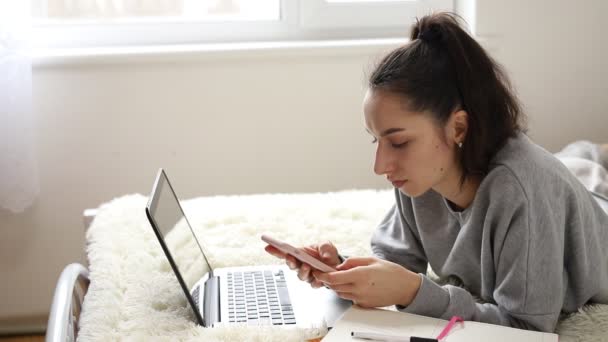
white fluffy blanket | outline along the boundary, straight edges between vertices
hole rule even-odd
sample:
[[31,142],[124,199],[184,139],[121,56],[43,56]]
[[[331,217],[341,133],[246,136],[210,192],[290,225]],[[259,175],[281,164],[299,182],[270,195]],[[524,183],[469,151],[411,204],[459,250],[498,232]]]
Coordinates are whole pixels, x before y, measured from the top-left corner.
[[[197,325],[170,267],[146,218],[144,208],[148,199],[140,195],[129,195],[102,205],[86,236],[91,284],[85,298],[78,341],[134,340],[139,341],[299,341],[321,336],[326,332],[322,327],[305,331],[291,328],[235,326],[207,329]],[[264,243],[259,240],[259,233],[266,232],[297,245],[326,240],[332,240],[342,253],[349,255],[370,255],[369,239],[372,232],[394,200],[391,191],[365,191],[361,190],[319,194],[282,194],[196,198],[183,202],[184,209],[199,239],[206,246],[212,265],[217,267],[279,263],[263,251]],[[557,331],[561,336],[560,341],[608,341],[608,305],[586,306],[575,314],[560,321]]]

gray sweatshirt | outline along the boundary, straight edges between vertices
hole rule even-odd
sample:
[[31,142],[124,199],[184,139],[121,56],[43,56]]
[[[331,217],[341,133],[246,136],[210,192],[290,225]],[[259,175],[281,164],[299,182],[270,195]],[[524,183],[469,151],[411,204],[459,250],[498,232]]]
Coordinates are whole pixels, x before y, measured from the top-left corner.
[[[396,204],[389,212],[372,237],[372,251],[376,256],[399,264],[421,275],[422,284],[413,302],[406,307],[397,306],[401,311],[445,319],[458,315],[464,319],[549,332],[553,332],[561,312],[573,312],[588,302],[608,303],[608,215],[597,202],[602,200],[593,196],[556,157],[532,142],[526,135],[521,134],[513,138],[495,155],[471,205],[462,212],[453,211],[444,198],[432,190],[416,198],[411,198],[396,190]],[[440,285],[429,279],[425,274],[429,264],[437,275],[452,285]]]

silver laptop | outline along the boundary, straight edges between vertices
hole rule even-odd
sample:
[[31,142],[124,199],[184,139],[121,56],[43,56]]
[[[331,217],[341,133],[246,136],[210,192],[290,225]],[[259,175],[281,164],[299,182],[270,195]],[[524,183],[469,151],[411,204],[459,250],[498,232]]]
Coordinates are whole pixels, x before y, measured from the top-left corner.
[[[212,267],[203,249],[186,218],[176,195],[164,171],[160,169],[154,184],[146,209],[147,216],[165,254],[179,282],[199,324],[206,327],[211,327],[221,324],[276,325],[296,325],[302,327],[318,327],[326,324],[330,329],[352,303],[341,299],[330,289],[313,289],[306,283],[299,280],[296,273],[285,266],[276,265],[218,268]],[[250,248],[264,248],[262,244]]]

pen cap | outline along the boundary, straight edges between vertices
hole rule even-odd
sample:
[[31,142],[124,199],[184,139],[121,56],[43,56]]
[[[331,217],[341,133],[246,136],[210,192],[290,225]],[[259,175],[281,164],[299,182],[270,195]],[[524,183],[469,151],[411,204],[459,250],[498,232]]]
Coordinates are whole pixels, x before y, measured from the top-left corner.
[[410,337],[410,342],[438,342],[438,340],[436,339],[430,338],[414,337]]

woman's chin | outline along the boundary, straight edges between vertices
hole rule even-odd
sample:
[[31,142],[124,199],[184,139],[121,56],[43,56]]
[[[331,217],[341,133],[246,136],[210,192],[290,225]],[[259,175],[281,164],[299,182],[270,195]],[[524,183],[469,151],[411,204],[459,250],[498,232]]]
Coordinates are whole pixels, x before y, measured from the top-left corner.
[[427,192],[425,191],[421,191],[420,189],[412,188],[412,183],[411,185],[409,181],[399,188],[399,191],[409,197],[414,198],[422,195]]

